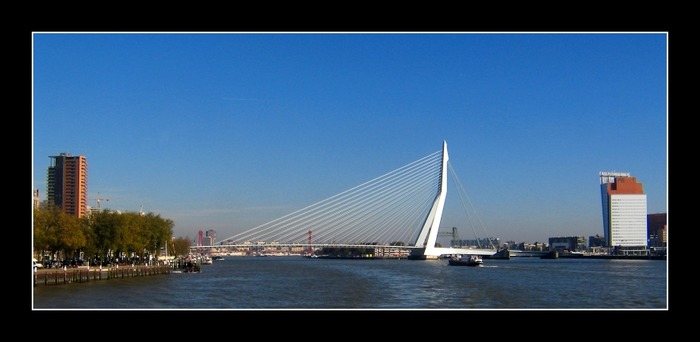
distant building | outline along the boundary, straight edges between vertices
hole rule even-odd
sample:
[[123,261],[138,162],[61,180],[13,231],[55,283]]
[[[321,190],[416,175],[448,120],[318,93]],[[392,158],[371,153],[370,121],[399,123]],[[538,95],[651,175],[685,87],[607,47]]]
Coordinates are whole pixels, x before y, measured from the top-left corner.
[[89,215],[97,214],[98,213],[102,211],[101,208],[93,207],[92,207],[88,205],[88,211]]
[[40,205],[40,203],[39,190],[37,189],[33,191],[33,209],[39,209]]
[[48,205],[58,207],[66,214],[78,217],[82,217],[88,215],[87,194],[87,161],[85,156],[72,156],[66,153],[62,153],[58,156],[49,156],[53,160],[47,171],[47,195]]
[[646,250],[647,244],[647,199],[641,183],[637,183],[636,177],[631,177],[629,173],[605,172],[600,172],[604,234],[606,246],[616,248],[620,250]]
[[656,214],[651,214],[647,215],[648,245],[651,247],[667,247],[667,213],[658,213]]
[[216,240],[216,231],[210,229],[205,232],[204,241],[204,245],[208,245],[211,246],[215,244]]
[[547,249],[548,245],[544,243],[538,242],[531,243],[527,242],[520,242],[522,243],[517,243],[509,244],[509,249],[513,250],[530,251],[543,251]]
[[602,247],[606,246],[605,238],[597,234],[594,236],[589,236],[589,244],[588,242],[589,247]]
[[585,237],[581,236],[570,236],[568,237],[549,237],[549,246],[550,250],[556,250],[581,251],[587,249]]

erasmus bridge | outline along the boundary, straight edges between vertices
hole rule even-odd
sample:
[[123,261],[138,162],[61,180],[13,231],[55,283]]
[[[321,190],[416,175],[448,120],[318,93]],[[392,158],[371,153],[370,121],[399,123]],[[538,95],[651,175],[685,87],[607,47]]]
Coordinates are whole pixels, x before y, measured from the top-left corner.
[[192,248],[223,247],[244,247],[263,246],[317,248],[330,247],[400,247],[410,249],[412,259],[434,259],[444,255],[464,254],[477,255],[493,255],[496,251],[495,247],[483,248],[460,248],[436,246],[447,190],[448,150],[444,141],[442,149],[367,182],[289,214],[222,240],[214,246],[197,246]]

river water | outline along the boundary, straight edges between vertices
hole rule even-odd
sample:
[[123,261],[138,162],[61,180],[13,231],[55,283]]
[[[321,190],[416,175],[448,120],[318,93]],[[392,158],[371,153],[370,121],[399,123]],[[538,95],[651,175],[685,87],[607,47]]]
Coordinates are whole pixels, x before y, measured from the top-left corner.
[[521,257],[504,260],[484,259],[485,267],[470,267],[448,266],[446,260],[338,259],[315,259],[299,257],[231,257],[203,266],[201,273],[185,273],[106,280],[75,284],[33,287],[32,302],[34,310],[57,309],[155,309],[212,309],[216,310],[255,309],[485,309],[493,310],[536,309],[668,309],[668,285],[667,262],[654,260],[556,259],[545,259]]

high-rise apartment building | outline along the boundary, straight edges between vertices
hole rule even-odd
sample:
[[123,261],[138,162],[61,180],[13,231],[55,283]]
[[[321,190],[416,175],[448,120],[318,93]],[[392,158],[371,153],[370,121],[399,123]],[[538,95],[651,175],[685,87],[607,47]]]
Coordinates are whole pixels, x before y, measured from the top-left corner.
[[47,173],[47,198],[49,205],[59,207],[66,214],[78,217],[82,217],[88,214],[87,195],[87,161],[85,156],[72,156],[66,153],[62,153],[57,156],[50,156],[51,160],[51,164],[48,168]]
[[631,177],[629,173],[607,172],[600,172],[604,235],[604,239],[607,246],[623,249],[646,249],[647,243],[647,199],[641,183],[637,183],[636,177]]

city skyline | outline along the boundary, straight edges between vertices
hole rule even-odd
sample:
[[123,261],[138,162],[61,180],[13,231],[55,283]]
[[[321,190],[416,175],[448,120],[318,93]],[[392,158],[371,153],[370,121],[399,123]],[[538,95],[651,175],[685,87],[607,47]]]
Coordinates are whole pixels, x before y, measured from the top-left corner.
[[[46,171],[51,156],[64,152],[89,158],[88,205],[95,207],[97,194],[110,201],[101,205],[112,210],[152,212],[175,221],[174,235],[195,238],[198,231],[216,230],[219,240],[267,222],[361,184],[438,150],[443,140],[449,144],[450,160],[490,236],[517,241],[545,241],[552,236],[589,236],[603,233],[598,171],[630,171],[644,184],[649,214],[667,212],[667,41],[665,33],[533,34],[446,33],[442,34],[267,34],[197,34],[163,33],[106,34],[34,33],[33,40],[33,187],[46,199]],[[459,227],[460,237],[470,238],[471,230],[463,217],[454,186],[450,184],[441,228]]]

